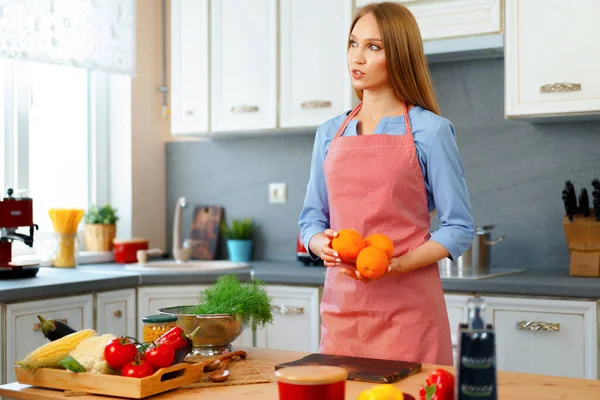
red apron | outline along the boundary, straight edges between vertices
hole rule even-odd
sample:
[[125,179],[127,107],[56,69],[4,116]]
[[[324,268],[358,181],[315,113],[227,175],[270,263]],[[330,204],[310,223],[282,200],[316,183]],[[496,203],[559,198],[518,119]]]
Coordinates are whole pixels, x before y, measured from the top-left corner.
[[[446,306],[437,263],[402,274],[385,276],[366,284],[341,273],[338,268],[327,268],[321,308],[321,353],[449,365],[453,364],[451,337]],[[430,239],[430,220],[424,179],[417,156],[406,105],[402,104],[407,132],[403,135],[373,134],[369,135],[341,136],[348,124],[361,108],[362,102],[353,110],[340,127],[332,141],[324,163],[324,170],[328,193],[331,229],[355,228],[365,237],[373,233],[383,233],[394,241],[394,258],[402,255]]]

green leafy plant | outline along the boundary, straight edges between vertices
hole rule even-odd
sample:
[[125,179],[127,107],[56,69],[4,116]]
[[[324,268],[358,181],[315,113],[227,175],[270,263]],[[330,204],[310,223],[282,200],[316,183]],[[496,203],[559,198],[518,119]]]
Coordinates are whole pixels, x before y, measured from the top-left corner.
[[224,237],[229,240],[250,240],[253,232],[253,227],[251,219],[247,218],[245,219],[236,219],[232,220],[230,227],[224,222],[221,223],[221,231]]
[[108,204],[102,207],[96,205],[92,205],[84,217],[84,222],[87,224],[115,224],[119,218],[117,214],[117,209],[113,208],[110,204]]
[[241,318],[244,323],[252,326],[253,329],[262,328],[267,324],[273,323],[273,316],[271,306],[271,302],[272,298],[268,296],[264,282],[257,280],[241,284],[236,273],[229,273],[218,278],[216,283],[202,292],[199,298],[199,303],[195,310],[195,314],[226,314],[236,317]]

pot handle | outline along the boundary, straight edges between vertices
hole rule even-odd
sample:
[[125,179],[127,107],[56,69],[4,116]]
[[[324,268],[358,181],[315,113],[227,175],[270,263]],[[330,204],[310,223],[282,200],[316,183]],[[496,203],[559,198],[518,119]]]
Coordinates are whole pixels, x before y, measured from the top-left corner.
[[502,236],[497,239],[493,241],[485,241],[486,245],[494,245],[501,242],[505,239],[505,236]]

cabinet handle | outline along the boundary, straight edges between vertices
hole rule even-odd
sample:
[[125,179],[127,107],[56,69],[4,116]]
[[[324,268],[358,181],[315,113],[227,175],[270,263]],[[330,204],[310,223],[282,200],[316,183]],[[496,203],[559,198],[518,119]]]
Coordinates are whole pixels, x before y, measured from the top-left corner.
[[114,317],[119,319],[120,318],[121,318],[123,314],[121,310],[117,310],[115,311],[114,311],[113,315]]
[[260,107],[256,106],[240,105],[242,106],[235,106],[231,108],[231,112],[234,113],[249,113],[258,112]]
[[[34,322],[33,331],[42,331],[42,324],[40,323],[35,323]],[[68,323],[67,319],[55,319],[62,322],[66,325],[68,325]]]
[[540,87],[540,93],[566,92],[572,92],[581,91],[581,83],[576,83],[563,82],[559,83],[547,84]]
[[535,331],[560,332],[560,323],[555,323],[540,321],[518,321],[516,325],[517,329],[522,330]]
[[192,110],[186,110],[185,113],[185,115],[190,116],[194,115],[194,111]]
[[303,307],[297,307],[282,305],[272,305],[272,311],[281,314],[285,315],[292,314],[300,315],[304,313],[304,311]]
[[312,100],[314,101],[309,101],[301,103],[301,108],[304,109],[308,109],[327,108],[331,108],[332,106],[332,102],[330,101],[326,101]]

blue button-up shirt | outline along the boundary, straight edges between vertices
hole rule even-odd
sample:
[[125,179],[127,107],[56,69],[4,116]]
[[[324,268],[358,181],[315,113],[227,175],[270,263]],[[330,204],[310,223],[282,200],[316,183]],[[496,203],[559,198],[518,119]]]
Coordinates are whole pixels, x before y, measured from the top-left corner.
[[[429,213],[436,209],[441,224],[432,234],[431,240],[438,242],[448,250],[451,259],[456,260],[471,244],[475,234],[473,217],[462,163],[455,139],[455,129],[450,121],[416,105],[409,111],[409,115],[417,154],[426,186]],[[310,174],[303,208],[299,217],[299,224],[302,240],[306,248],[312,236],[330,227],[328,197],[323,168],[323,163],[331,142],[348,113],[333,118],[318,127],[314,144]],[[404,116],[381,118],[373,134],[401,135],[406,133]],[[343,136],[357,136],[357,120],[351,120]]]

